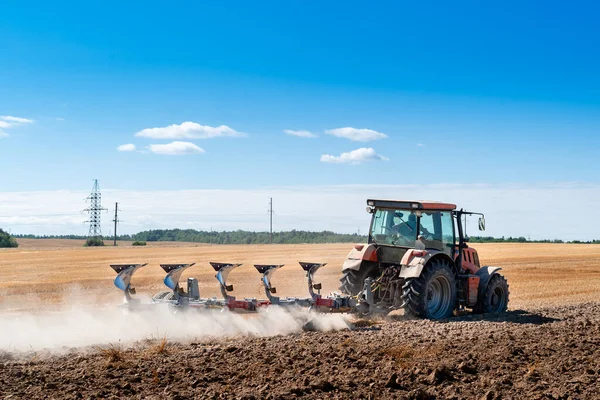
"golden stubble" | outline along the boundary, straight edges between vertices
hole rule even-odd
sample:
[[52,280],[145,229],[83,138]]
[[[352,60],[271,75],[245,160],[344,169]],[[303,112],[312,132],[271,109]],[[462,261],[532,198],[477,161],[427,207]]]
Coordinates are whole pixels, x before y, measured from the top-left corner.
[[[279,296],[307,296],[307,285],[304,272],[297,261],[324,262],[329,263],[318,272],[317,279],[322,282],[324,294],[337,290],[342,264],[353,244],[249,245],[217,245],[161,242],[142,247],[133,247],[130,242],[120,242],[118,247],[84,248],[83,241],[51,239],[21,239],[19,249],[0,249],[0,307],[10,311],[35,310],[41,303],[49,307],[63,306],[79,302],[94,305],[118,304],[123,296],[112,284],[115,274],[109,265],[115,263],[149,263],[136,273],[132,282],[139,294],[149,296],[166,288],[162,283],[164,275],[159,263],[197,263],[185,272],[182,282],[188,277],[198,278],[202,297],[219,296],[218,285],[208,261],[243,263],[240,268],[232,272],[229,279],[238,297],[265,297],[258,271],[254,269],[253,264],[286,264],[274,276],[273,281]],[[579,303],[596,300],[600,292],[600,245],[567,244],[495,243],[491,244],[472,244],[478,251],[482,265],[501,266],[510,286],[510,309],[528,308]]]

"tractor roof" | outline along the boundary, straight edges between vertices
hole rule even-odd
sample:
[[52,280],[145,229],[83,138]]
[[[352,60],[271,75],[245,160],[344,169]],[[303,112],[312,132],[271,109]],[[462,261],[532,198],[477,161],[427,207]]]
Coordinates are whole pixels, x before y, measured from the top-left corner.
[[427,201],[419,200],[415,201],[411,200],[386,200],[370,199],[366,201],[368,205],[378,208],[405,209],[430,210],[454,210],[458,207],[455,204],[438,202],[436,201]]

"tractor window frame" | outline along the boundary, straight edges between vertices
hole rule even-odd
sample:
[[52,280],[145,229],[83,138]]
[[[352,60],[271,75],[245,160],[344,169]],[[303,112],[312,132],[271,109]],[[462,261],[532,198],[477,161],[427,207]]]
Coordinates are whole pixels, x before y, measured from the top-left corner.
[[[442,239],[444,246],[444,252],[451,257],[453,257],[455,249],[457,242],[456,229],[453,214],[451,211],[444,211],[443,213],[448,215],[445,223],[450,225],[444,228],[444,219],[442,216]],[[448,228],[451,235],[451,241],[446,241],[445,239],[450,237],[447,234],[446,236],[445,231]]]

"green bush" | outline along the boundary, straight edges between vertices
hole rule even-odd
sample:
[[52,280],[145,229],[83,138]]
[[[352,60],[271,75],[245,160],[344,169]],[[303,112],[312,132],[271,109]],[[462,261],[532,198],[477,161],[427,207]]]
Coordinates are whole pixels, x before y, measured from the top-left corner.
[[147,243],[144,241],[134,241],[132,244],[132,246],[146,246]]
[[104,246],[104,243],[102,238],[100,237],[88,237],[84,246]]
[[13,248],[18,247],[18,244],[16,240],[10,235],[6,232],[1,229],[0,230],[0,248]]

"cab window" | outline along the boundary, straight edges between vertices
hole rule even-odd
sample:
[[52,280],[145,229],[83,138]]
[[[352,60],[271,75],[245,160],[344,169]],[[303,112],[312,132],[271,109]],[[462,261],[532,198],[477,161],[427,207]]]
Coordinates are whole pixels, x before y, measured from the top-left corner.
[[454,244],[454,230],[451,212],[446,212],[436,211],[434,212],[423,212],[420,218],[420,234],[424,239],[426,247],[439,250],[444,252],[451,256]]

